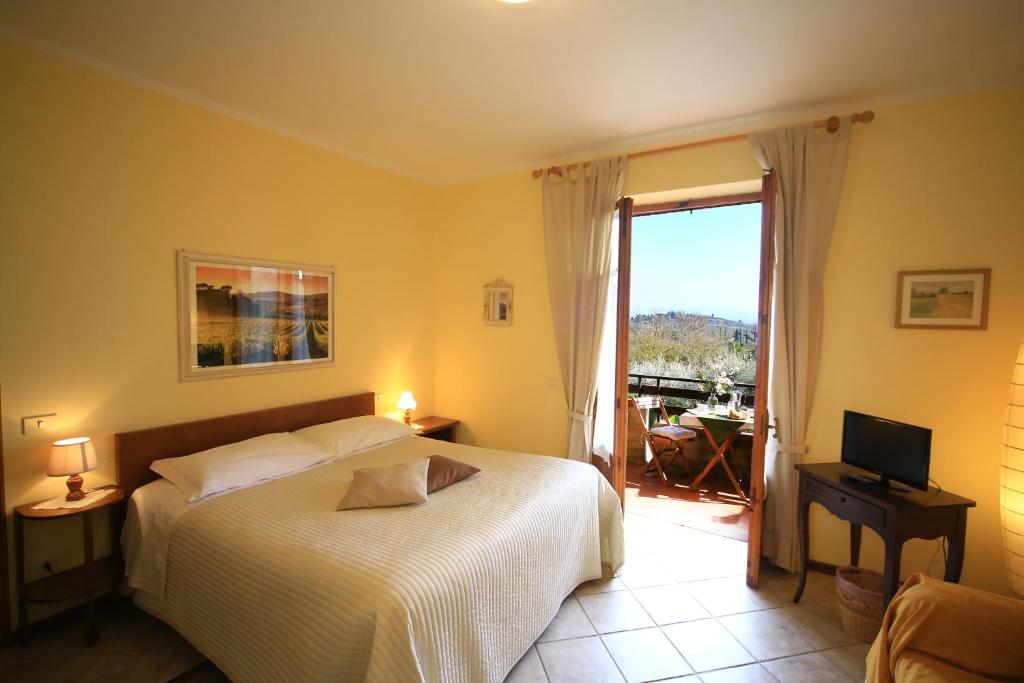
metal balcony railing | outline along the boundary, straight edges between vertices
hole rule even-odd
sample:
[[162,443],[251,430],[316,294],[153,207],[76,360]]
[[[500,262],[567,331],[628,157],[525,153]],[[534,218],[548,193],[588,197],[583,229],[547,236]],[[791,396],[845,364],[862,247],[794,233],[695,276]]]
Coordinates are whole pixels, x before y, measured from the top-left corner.
[[[638,395],[659,395],[665,398],[674,398],[692,400],[701,403],[705,402],[709,394],[704,388],[707,380],[691,378],[628,373],[628,389],[630,393]],[[737,382],[735,386],[744,392],[743,401],[744,406],[753,406],[755,385]],[[730,397],[726,393],[718,396],[720,402],[727,402]]]

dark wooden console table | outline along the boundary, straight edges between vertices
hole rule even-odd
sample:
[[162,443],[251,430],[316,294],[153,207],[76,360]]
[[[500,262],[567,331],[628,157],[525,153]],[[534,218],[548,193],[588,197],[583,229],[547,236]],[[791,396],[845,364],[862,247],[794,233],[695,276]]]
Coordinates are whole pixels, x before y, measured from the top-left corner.
[[945,536],[949,544],[944,580],[955,583],[959,581],[963,565],[966,530],[967,509],[976,506],[976,502],[931,486],[927,492],[916,489],[905,492],[899,492],[852,480],[853,476],[866,474],[863,470],[841,463],[796,464],[799,475],[797,532],[800,549],[800,577],[793,601],[798,602],[804,589],[808,564],[810,539],[808,519],[810,504],[815,501],[825,507],[828,511],[850,523],[851,565],[858,566],[862,526],[867,526],[877,532],[885,543],[884,580],[884,606],[888,605],[899,586],[900,562],[903,544],[911,538],[933,539]]

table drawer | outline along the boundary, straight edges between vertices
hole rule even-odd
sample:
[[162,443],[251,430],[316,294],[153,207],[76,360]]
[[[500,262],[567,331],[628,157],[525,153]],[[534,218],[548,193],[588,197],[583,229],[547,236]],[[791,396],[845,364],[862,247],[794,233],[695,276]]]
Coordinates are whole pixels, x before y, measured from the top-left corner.
[[849,522],[866,525],[877,528],[883,526],[885,521],[885,509],[860,498],[848,494],[812,479],[805,480],[806,493],[809,497],[825,506],[831,513]]

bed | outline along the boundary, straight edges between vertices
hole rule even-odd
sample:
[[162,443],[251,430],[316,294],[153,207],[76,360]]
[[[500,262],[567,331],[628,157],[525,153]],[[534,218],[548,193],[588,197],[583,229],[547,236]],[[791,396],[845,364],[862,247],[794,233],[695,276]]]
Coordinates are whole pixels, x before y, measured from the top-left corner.
[[[115,435],[119,483],[132,498],[122,539],[137,606],[170,624],[234,681],[501,681],[552,619],[563,599],[580,583],[600,576],[602,564],[616,570],[623,560],[622,518],[618,498],[595,467],[558,458],[496,451],[409,436],[286,476],[188,503],[175,487],[149,470],[150,463],[273,432],[281,432],[373,413],[375,397],[369,393]],[[480,467],[481,472],[430,496],[428,502],[411,506],[335,512],[335,507],[355,469],[402,462],[438,454]]]

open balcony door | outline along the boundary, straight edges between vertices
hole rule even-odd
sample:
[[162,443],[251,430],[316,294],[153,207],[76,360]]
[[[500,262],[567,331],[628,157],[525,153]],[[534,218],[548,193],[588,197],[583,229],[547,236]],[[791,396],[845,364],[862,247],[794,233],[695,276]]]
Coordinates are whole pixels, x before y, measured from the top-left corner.
[[765,496],[765,484],[764,475],[766,443],[769,429],[768,395],[771,333],[771,311],[774,265],[774,231],[776,186],[774,173],[770,172],[762,178],[762,209],[756,364],[755,371],[755,396],[754,439],[752,448],[750,474],[750,499],[751,511],[748,536],[748,550],[746,580],[747,585],[755,589],[758,585],[762,542],[763,507]]
[[[761,247],[758,309],[754,436],[751,463],[751,489],[750,494],[751,514],[748,543],[747,584],[756,588],[759,578],[763,504],[765,495],[764,478],[765,449],[769,428],[769,419],[767,407],[770,350],[771,310],[774,264],[774,216],[776,188],[774,174],[768,173],[762,180],[762,198]],[[631,243],[633,200],[627,196],[619,201],[618,294],[616,316],[615,406],[614,449],[611,455],[611,481],[624,509],[628,415],[628,375]]]
[[627,407],[628,403],[629,309],[630,305],[631,225],[633,209],[633,198],[626,197],[619,200],[618,208],[618,282],[616,316],[615,396],[614,444],[610,465],[612,485],[619,498],[624,511],[625,501],[626,462],[628,419]]

